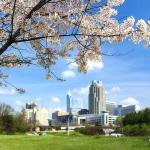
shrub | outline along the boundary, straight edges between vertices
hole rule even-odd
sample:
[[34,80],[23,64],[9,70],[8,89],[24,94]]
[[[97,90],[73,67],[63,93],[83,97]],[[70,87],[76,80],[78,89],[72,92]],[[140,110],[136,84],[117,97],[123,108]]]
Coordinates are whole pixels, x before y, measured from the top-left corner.
[[0,121],[1,119],[1,133],[12,134],[16,132],[16,129],[13,116],[11,115],[4,115],[6,116],[1,116]]
[[28,130],[30,126],[26,121],[24,117],[24,115],[20,114],[15,114],[13,115],[6,115],[0,116],[0,133],[3,134],[13,134],[17,132],[20,133],[25,133],[27,130],[28,132]]
[[127,135],[128,136],[150,136],[150,125],[144,124],[137,124],[133,125],[127,125],[122,128],[117,128],[116,131],[122,133],[123,130],[123,134]]
[[104,135],[104,132],[102,128],[100,127],[91,126],[87,126],[84,128],[79,128],[75,130],[83,134],[88,135]]
[[56,130],[61,130],[61,126],[59,125],[57,125],[53,128]]

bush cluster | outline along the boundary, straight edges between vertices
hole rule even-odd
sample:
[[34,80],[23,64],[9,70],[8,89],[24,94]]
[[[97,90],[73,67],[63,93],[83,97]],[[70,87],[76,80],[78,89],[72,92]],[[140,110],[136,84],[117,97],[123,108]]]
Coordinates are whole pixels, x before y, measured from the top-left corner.
[[135,112],[127,114],[127,115],[120,119],[121,120],[120,127],[116,129],[116,131],[124,134],[128,136],[150,136],[150,109],[146,108],[147,109],[137,112]]
[[150,124],[150,108],[145,108],[147,109],[137,112],[130,113],[125,116],[123,120],[123,125],[128,125],[143,124]]
[[118,128],[117,131],[118,132],[122,133],[122,131],[124,135],[129,136],[150,136],[150,125],[144,124],[137,124],[133,125],[128,125],[121,127],[123,128]]
[[93,126],[87,126],[84,128],[79,128],[75,130],[78,131],[78,132],[83,134],[86,135],[104,135],[104,132],[102,128],[101,127]]
[[3,134],[13,134],[17,132],[20,133],[24,133],[29,130],[30,126],[25,120],[23,115],[22,114],[19,114],[15,115],[8,115],[0,116],[0,133]]
[[26,122],[25,115],[23,111],[19,113],[16,113],[14,110],[11,106],[4,103],[0,103],[0,134],[13,134],[17,132],[22,133],[26,132],[30,127],[30,125]]

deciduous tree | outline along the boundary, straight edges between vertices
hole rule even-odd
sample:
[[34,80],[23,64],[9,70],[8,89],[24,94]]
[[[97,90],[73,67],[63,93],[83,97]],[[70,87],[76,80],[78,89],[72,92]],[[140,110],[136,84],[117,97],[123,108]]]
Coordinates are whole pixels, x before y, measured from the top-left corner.
[[[81,72],[87,72],[88,61],[101,61],[103,53],[102,46],[105,42],[114,43],[119,43],[126,39],[131,40],[135,43],[142,43],[149,48],[150,44],[150,21],[138,20],[136,24],[133,15],[122,21],[116,19],[115,17],[118,13],[115,7],[123,4],[124,0],[1,0],[0,3],[0,67],[19,67],[23,65],[30,65],[32,64],[41,66],[48,71],[47,78],[54,76],[60,80],[55,74],[51,68],[51,66],[55,64],[60,57],[68,58],[70,57],[74,59],[78,66],[78,70]],[[3,74],[0,70],[1,77],[0,85],[7,84],[3,78]]]

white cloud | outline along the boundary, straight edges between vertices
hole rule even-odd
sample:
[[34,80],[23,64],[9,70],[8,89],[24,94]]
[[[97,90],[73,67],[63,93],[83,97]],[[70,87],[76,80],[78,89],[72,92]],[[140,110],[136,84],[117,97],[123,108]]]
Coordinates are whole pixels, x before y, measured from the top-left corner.
[[132,105],[136,105],[136,111],[142,110],[141,109],[139,100],[138,100],[134,98],[130,97],[128,98],[124,100],[123,99],[123,103],[125,106]]
[[69,70],[66,70],[62,72],[61,75],[66,78],[70,78],[75,77],[75,73],[73,71]]
[[77,64],[74,62],[73,62],[69,64],[68,67],[70,69],[77,69]]
[[104,65],[100,60],[99,62],[89,61],[88,64],[88,71],[94,70],[97,69],[101,69],[105,66]]
[[76,109],[77,108],[88,108],[88,99],[89,89],[89,85],[88,85],[84,87],[81,87],[75,88],[71,90],[73,100],[72,103],[72,107]]
[[134,98],[130,97],[128,98],[124,100],[123,99],[123,104],[126,105],[139,105],[140,104],[139,100],[138,100]]
[[[101,61],[97,62],[93,61],[88,61],[87,65],[88,67],[88,71],[91,71],[95,69],[101,69],[105,66],[104,65]],[[72,64],[71,62],[68,66],[69,69],[77,69],[77,65],[74,61]]]
[[74,89],[71,91],[75,94],[74,95],[78,94],[81,95],[88,95],[89,93],[89,84],[88,86]]
[[114,92],[119,92],[121,90],[119,86],[114,86],[111,90]]
[[7,90],[9,89],[0,89],[0,95],[12,95],[16,94],[16,91],[13,89]]
[[60,103],[60,99],[57,97],[52,97],[51,101],[52,99],[52,102],[56,103]]
[[24,103],[18,100],[14,102],[16,103],[15,104],[19,106],[23,106],[24,104]]
[[62,107],[57,107],[55,106],[54,108],[54,106],[48,110],[48,112],[50,115],[50,117],[52,117],[52,113],[54,113],[56,111],[66,112],[65,109],[61,108]]
[[88,95],[89,91],[89,86],[85,87],[83,87],[78,90],[78,94],[84,95]]
[[136,111],[140,111],[141,109],[142,108],[138,105],[136,105]]

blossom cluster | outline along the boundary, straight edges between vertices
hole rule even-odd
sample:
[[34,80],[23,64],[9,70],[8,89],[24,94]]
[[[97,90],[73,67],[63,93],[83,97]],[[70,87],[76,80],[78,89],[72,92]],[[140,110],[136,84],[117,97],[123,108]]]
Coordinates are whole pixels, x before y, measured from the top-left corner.
[[18,63],[18,57],[16,55],[12,54],[8,55],[6,55],[0,56],[0,66],[4,66],[8,68],[16,67],[20,67],[22,65]]
[[[3,46],[10,40],[14,44],[21,42],[28,41],[32,47],[35,51],[35,57],[38,64],[45,68],[48,68],[55,64],[59,56],[63,57],[67,57],[71,56],[73,50],[76,50],[75,59],[79,67],[79,71],[86,72],[87,68],[87,62],[90,60],[97,61],[101,61],[101,46],[103,42],[117,43],[121,42],[125,39],[131,39],[135,43],[143,43],[150,48],[150,23],[145,21],[141,19],[135,25],[135,20],[132,16],[121,22],[116,19],[115,17],[118,13],[115,7],[123,4],[125,0],[106,0],[106,2],[99,0],[31,0],[0,0],[0,50],[4,48]],[[0,66],[12,67],[21,64],[12,63],[18,59],[15,55],[6,57],[5,55],[1,55],[0,62],[2,58],[4,63]]]

